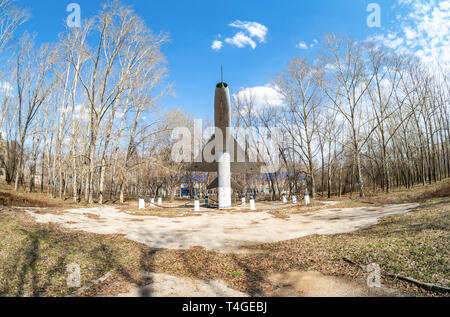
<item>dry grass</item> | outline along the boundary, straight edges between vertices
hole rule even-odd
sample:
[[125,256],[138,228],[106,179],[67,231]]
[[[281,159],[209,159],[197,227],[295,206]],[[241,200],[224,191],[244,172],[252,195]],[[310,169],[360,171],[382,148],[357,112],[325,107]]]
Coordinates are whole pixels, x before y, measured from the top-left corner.
[[[117,207],[129,210],[138,208],[138,199],[134,197],[129,199],[125,203],[121,203],[116,199],[112,200],[106,199],[103,205],[98,204],[94,198],[94,203],[90,204],[82,199],[78,202],[74,202],[72,196],[66,195],[63,200],[56,198],[52,198],[45,187],[43,194],[40,191],[30,192],[20,187],[18,191],[14,191],[13,186],[9,185],[4,181],[0,179],[0,206],[21,206],[28,207],[26,206],[43,207],[56,207],[62,210],[64,209],[79,208],[85,208],[98,207],[106,205],[113,205]],[[185,204],[186,200],[181,200],[175,201],[170,205],[179,206]]]
[[[98,278],[115,267],[114,259],[110,259],[110,249],[119,249],[114,236],[101,236],[78,232],[70,232],[55,225],[38,225],[22,211],[3,207],[0,212],[0,296],[64,296],[70,294],[72,290],[66,287],[66,265],[73,263],[79,264],[83,273],[81,283]],[[124,238],[121,245],[125,247],[128,243]]]
[[365,264],[375,262],[388,272],[410,277],[422,281],[450,287],[450,197],[436,198],[425,201],[413,212],[407,215],[391,217],[382,220],[381,224],[366,230],[362,230],[356,234],[356,238],[345,242],[346,246],[345,252],[352,257]]
[[416,202],[431,198],[450,197],[450,179],[445,179],[445,180],[435,183],[424,186],[416,186],[409,190],[396,190],[389,194],[384,193],[380,193],[372,196],[369,199],[374,202],[379,203],[393,203],[412,202]]
[[49,194],[45,193],[35,192],[31,192],[24,191],[20,188],[17,192],[13,190],[13,188],[2,181],[0,184],[0,206],[12,206],[16,207],[20,206],[25,207],[49,207],[61,209],[76,208],[84,207],[89,208],[89,207],[100,206],[97,204],[89,204],[82,201],[78,203],[75,202],[71,199],[60,200],[59,198],[51,198]]
[[0,205],[3,206],[13,206],[34,207],[47,207],[51,205],[50,203],[44,201],[23,196],[22,195],[14,194],[8,192],[0,191]]

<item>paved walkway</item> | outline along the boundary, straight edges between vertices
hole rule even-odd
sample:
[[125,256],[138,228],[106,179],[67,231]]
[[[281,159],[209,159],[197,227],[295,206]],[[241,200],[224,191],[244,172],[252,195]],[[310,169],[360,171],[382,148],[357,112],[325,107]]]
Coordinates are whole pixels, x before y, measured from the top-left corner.
[[338,209],[334,208],[300,214],[292,214],[286,219],[278,218],[266,211],[254,212],[207,212],[189,216],[171,218],[150,216],[137,216],[120,211],[113,207],[83,208],[68,210],[60,214],[47,213],[43,210],[27,210],[28,214],[34,217],[39,223],[58,223],[67,228],[101,234],[123,234],[127,238],[155,248],[180,249],[187,249],[194,246],[199,246],[222,252],[229,252],[247,243],[264,243],[292,239],[314,234],[334,234],[350,232],[376,224],[381,217],[407,213],[419,204],[402,204],[400,205],[389,205],[378,207],[365,207]]

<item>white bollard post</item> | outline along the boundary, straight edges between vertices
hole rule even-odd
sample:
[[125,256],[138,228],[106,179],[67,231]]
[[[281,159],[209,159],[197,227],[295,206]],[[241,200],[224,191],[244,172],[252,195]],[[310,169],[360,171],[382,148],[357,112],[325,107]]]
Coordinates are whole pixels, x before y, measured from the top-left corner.
[[242,197],[242,205],[245,206],[246,204],[246,197]]
[[306,193],[304,197],[304,199],[305,205],[309,205],[310,203],[310,199],[308,194]]
[[162,206],[162,197],[158,197],[158,206]]
[[282,197],[282,201],[283,203],[287,203],[287,201],[286,194],[283,194]]
[[145,209],[145,202],[144,198],[140,197],[139,200],[139,209]]
[[295,194],[294,196],[293,194],[292,199],[293,204],[296,204],[297,202],[297,198]]
[[200,210],[200,202],[197,196],[194,203],[194,211],[199,212]]
[[155,206],[155,203],[154,198],[151,198],[150,202],[150,206],[153,207]]
[[255,201],[253,197],[251,197],[250,200],[250,210],[256,210]]

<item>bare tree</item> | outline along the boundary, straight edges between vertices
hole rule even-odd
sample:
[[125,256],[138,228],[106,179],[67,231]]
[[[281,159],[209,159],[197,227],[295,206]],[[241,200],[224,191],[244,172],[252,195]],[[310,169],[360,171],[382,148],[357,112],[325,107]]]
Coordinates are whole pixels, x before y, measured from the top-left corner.
[[284,128],[288,131],[302,160],[308,168],[308,174],[310,181],[309,191],[312,198],[315,196],[316,190],[314,157],[317,153],[317,148],[314,150],[315,141],[318,130],[318,116],[322,101],[320,93],[320,75],[317,68],[313,67],[304,59],[295,58],[288,63],[286,72],[280,74],[274,81],[284,98],[286,104],[285,117],[283,121]]
[[363,116],[364,99],[371,84],[373,79],[373,73],[368,72],[365,66],[364,45],[348,39],[340,38],[334,35],[326,36],[327,45],[325,53],[322,57],[322,68],[327,70],[327,74],[326,78],[322,83],[323,91],[348,123],[351,133],[353,156],[359,188],[360,197],[364,197],[364,182],[362,173],[361,154],[362,148],[371,133],[364,139],[361,135],[361,128],[370,122],[371,118],[366,119]]
[[18,8],[13,5],[14,0],[0,0],[0,53],[1,53],[9,41],[10,41],[18,27],[28,20],[29,16],[28,12],[24,10]]
[[[89,161],[87,192],[89,202],[93,203],[93,182],[94,172],[97,164],[95,155],[101,122],[122,96],[129,92],[132,88],[130,84],[137,85],[142,85],[146,84],[153,88],[152,84],[158,83],[161,77],[162,70],[154,65],[160,65],[162,60],[159,48],[166,40],[166,36],[155,36],[146,27],[142,20],[136,16],[131,9],[120,5],[117,1],[106,5],[96,18],[93,26],[89,31],[94,33],[98,40],[97,45],[91,48],[86,45],[81,47],[86,60],[79,69],[75,68],[78,79],[81,85],[89,107],[89,143],[87,156]],[[71,64],[75,67],[77,61],[72,57]],[[152,76],[141,75],[147,70]],[[139,116],[134,117],[137,121]]]
[[15,182],[15,190],[18,190],[19,180],[23,174],[24,145],[31,125],[42,104],[45,102],[51,90],[52,84],[50,76],[53,63],[55,56],[54,51],[47,45],[42,46],[39,50],[35,51],[33,45],[33,41],[29,36],[25,35],[21,40],[19,51],[17,55],[16,74],[17,100],[17,124],[19,143],[18,168],[17,167]]

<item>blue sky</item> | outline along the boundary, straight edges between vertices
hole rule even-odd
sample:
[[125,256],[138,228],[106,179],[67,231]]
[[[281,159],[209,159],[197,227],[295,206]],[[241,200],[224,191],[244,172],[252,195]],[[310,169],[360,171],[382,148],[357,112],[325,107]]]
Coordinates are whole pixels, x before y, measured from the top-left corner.
[[[232,93],[237,93],[240,89],[267,85],[272,77],[284,69],[285,65],[291,58],[299,56],[313,58],[325,33],[334,32],[361,40],[372,37],[391,45],[395,48],[406,47],[407,38],[418,39],[406,30],[406,24],[411,25],[414,32],[419,22],[407,15],[416,12],[433,15],[433,7],[429,10],[417,7],[417,3],[429,3],[444,10],[444,19],[448,22],[448,1],[418,0],[415,6],[408,0],[352,0],[324,1],[282,0],[278,1],[258,0],[238,1],[234,0],[220,1],[194,0],[122,0],[124,4],[131,5],[146,22],[149,28],[156,32],[164,31],[170,34],[171,41],[163,47],[163,52],[167,58],[169,69],[168,81],[174,85],[176,96],[164,98],[161,102],[167,108],[180,108],[193,113],[195,118],[213,118],[213,98],[215,85],[220,79],[220,64],[224,66],[224,78],[230,85]],[[17,5],[23,8],[28,8],[33,17],[18,31],[18,37],[23,31],[36,32],[38,42],[55,42],[58,34],[64,30],[63,25],[68,14],[65,7],[73,1],[80,5],[82,19],[93,16],[100,9],[103,1],[83,0],[17,0]],[[367,17],[370,13],[366,11],[367,5],[373,2],[379,3],[381,10],[381,28],[368,28],[366,21]],[[256,23],[266,29],[263,38],[251,35],[246,29],[229,26],[237,21]],[[226,43],[226,39],[232,39],[240,31],[255,43],[256,47],[248,45],[240,48],[235,45]],[[216,51],[210,47],[215,40],[221,41],[223,46],[220,50]],[[448,39],[444,31],[435,36]],[[299,48],[299,42],[304,42],[307,48]],[[445,6],[438,5],[445,2]],[[318,43],[313,45],[315,39]]]

